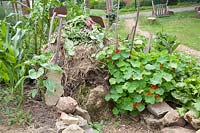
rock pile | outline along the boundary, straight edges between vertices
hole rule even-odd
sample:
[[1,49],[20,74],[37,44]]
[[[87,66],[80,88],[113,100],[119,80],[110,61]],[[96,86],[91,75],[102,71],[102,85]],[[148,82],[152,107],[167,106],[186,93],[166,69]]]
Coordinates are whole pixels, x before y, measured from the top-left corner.
[[196,133],[194,132],[198,129],[200,129],[200,119],[195,118],[192,112],[192,111],[187,112],[184,117],[185,118],[180,117],[179,113],[165,102],[160,102],[162,103],[157,103],[153,105],[149,105],[147,108],[148,110],[151,114],[146,114],[141,115],[141,118],[149,128],[157,129],[161,129],[161,133]]
[[[56,106],[57,109],[60,114],[60,118],[57,120],[56,125],[56,126],[58,133],[94,133],[95,131],[89,126],[89,122],[91,122],[91,118],[90,115],[87,110],[83,109],[80,107],[78,105],[77,101],[71,97],[62,97],[63,93],[64,93],[63,88],[59,88],[55,91],[59,93],[56,93],[52,94],[45,97],[45,101],[48,106]],[[99,110],[103,107],[105,107],[105,103],[106,105],[104,98],[106,94],[105,88],[102,86],[97,86],[97,87],[91,90],[89,96],[88,100],[86,104],[87,109],[91,111],[92,112],[97,112],[97,110]],[[50,76],[48,77],[53,77],[55,76],[55,73],[50,75],[54,75],[54,76]],[[55,77],[60,77],[57,73],[57,76]]]
[[88,133],[85,131],[93,131],[93,132],[89,132],[91,133],[95,132],[89,127],[90,117],[89,112],[85,110],[78,106],[77,101],[71,97],[60,97],[60,98],[56,106],[60,113],[61,114],[59,119],[58,119],[56,123],[56,127],[58,131],[58,133]]

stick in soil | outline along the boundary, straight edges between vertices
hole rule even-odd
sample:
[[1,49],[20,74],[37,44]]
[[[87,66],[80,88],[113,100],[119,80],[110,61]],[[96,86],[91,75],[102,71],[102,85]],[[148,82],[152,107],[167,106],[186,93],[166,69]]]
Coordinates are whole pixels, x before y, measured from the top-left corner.
[[62,28],[62,19],[63,21],[62,17],[58,17],[60,18],[59,28],[57,29],[59,30],[58,33],[57,43],[55,57],[54,58],[54,62],[57,63],[59,53],[60,47],[61,38],[61,34],[62,30],[61,32]]
[[144,53],[145,52],[149,53],[151,49],[153,37],[153,36],[150,32],[150,35],[148,43],[144,49]]
[[138,0],[137,13],[136,21],[135,25],[133,29],[134,29],[133,34],[133,36],[130,50],[130,57],[133,49],[135,36],[136,35],[136,31],[138,24],[139,19],[140,7],[140,0]]
[[56,14],[56,12],[54,12],[52,18],[51,17],[50,27],[48,39],[48,47],[50,47],[51,36],[52,32],[53,25]]

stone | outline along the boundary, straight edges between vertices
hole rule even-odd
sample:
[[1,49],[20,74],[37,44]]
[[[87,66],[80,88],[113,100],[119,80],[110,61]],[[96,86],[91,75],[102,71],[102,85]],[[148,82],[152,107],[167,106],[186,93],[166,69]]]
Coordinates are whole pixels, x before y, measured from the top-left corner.
[[147,126],[151,129],[158,129],[163,127],[162,120],[161,119],[157,119],[148,117],[145,117],[144,120]]
[[179,114],[176,110],[171,110],[173,111],[169,111],[162,119],[162,122],[163,126],[181,126],[182,127],[186,125],[186,121],[182,118],[181,118]]
[[73,124],[69,126],[64,130],[63,129],[62,133],[84,133],[84,130],[77,125],[75,124]]
[[79,123],[79,119],[75,117],[73,117],[63,112],[62,111],[60,118],[62,120],[64,124],[69,125],[74,124],[78,124]]
[[89,128],[85,130],[85,133],[96,133],[96,131],[94,129],[90,128]]
[[75,111],[74,114],[77,115],[78,115],[82,117],[88,121],[89,123],[91,120],[91,118],[87,110],[82,109],[81,107],[77,106]]
[[171,127],[167,127],[162,129],[161,132],[162,133],[196,133],[194,132],[196,131],[185,128],[177,126],[173,126]]
[[56,130],[57,128],[58,133],[61,133],[66,127],[67,129],[67,125],[64,125],[66,124],[62,121],[57,121],[55,125],[56,125]]
[[106,94],[106,92],[103,86],[97,86],[97,87],[91,90],[87,101],[86,106],[89,111],[96,111],[102,107],[106,107],[104,106],[106,102],[105,102],[104,98]]
[[60,98],[56,106],[58,109],[67,113],[74,113],[78,103],[77,102],[77,101],[73,99],[74,98],[67,96],[69,97],[60,97]]
[[193,112],[192,111],[188,111],[185,115],[184,118],[187,122],[191,124],[193,128],[194,127],[196,129],[200,129],[200,118],[195,118]]
[[164,116],[167,112],[174,110],[173,108],[169,106],[166,102],[159,102],[161,103],[157,103],[152,105],[148,105],[147,107],[148,111],[155,115],[155,116],[159,117],[159,118]]
[[84,127],[89,125],[88,124],[87,120],[86,120],[80,116],[73,116],[79,119],[78,124],[80,127]]
[[57,84],[55,90],[55,92],[53,94],[45,93],[45,101],[46,105],[51,106],[55,106],[57,103],[59,99],[64,93],[63,87],[61,85],[62,73],[57,72],[53,72],[51,71],[47,73],[47,77],[49,81],[50,80],[54,81],[55,84]]

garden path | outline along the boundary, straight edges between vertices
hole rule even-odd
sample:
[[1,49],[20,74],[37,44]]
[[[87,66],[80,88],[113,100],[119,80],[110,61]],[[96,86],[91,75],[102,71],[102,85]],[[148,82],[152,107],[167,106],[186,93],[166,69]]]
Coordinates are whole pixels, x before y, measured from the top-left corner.
[[[177,12],[189,11],[194,10],[194,8],[197,6],[189,6],[187,7],[183,7],[170,9],[170,11]],[[136,17],[136,13],[132,13],[134,14],[128,14],[120,15],[119,18],[122,19],[128,19],[135,18]],[[149,12],[141,12],[140,14],[144,16],[151,16],[152,15],[152,11],[147,11]]]

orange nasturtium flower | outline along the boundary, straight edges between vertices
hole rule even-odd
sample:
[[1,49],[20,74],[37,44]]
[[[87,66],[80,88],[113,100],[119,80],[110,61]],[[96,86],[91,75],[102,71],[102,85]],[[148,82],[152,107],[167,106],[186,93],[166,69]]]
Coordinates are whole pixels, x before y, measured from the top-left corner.
[[151,87],[154,91],[155,90],[159,87],[156,85],[151,85]]
[[135,102],[137,103],[133,103],[133,106],[132,104],[133,109],[137,109],[136,108],[138,104],[139,106],[140,102]]
[[160,98],[161,97],[158,93],[156,96],[156,98]]
[[121,51],[122,50],[117,49],[116,48],[115,53],[119,54]]
[[146,96],[152,96],[152,95],[149,91],[147,94],[146,92]]
[[134,102],[132,106],[134,110],[135,108],[136,110],[137,105],[137,101],[135,104]]

